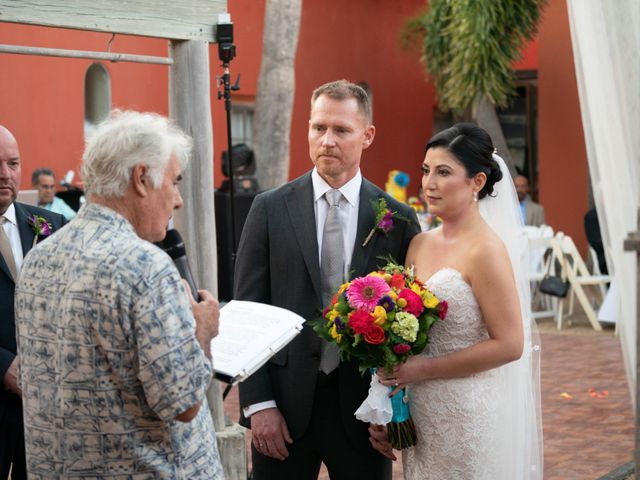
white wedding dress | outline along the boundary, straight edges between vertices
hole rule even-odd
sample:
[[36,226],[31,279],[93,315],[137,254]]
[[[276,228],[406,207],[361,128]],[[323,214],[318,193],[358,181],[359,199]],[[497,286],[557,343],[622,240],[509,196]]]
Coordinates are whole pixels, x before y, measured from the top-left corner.
[[[495,450],[499,435],[498,420],[500,413],[501,367],[463,378],[429,380],[407,386],[410,410],[417,432],[417,445],[404,451],[403,463],[405,480],[445,480],[449,479],[464,480],[499,479],[500,459]],[[456,269],[445,268],[438,271],[426,282],[426,286],[440,298],[448,301],[448,312],[446,318],[437,322],[430,331],[430,342],[423,354],[430,356],[441,356],[473,345],[489,338],[481,311],[471,288]]]

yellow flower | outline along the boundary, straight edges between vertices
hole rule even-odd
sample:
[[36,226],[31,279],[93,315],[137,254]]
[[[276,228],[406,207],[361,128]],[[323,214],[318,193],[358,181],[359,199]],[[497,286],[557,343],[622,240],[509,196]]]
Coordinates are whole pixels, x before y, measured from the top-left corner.
[[387,313],[384,307],[380,306],[376,306],[372,315],[375,318],[374,323],[378,325],[382,325],[386,322],[387,318]]
[[342,284],[339,289],[337,293],[337,295],[341,295],[347,289],[348,289],[351,284],[351,282],[347,282],[343,284]]
[[438,298],[434,296],[434,295],[427,291],[423,297],[423,305],[427,308],[431,309],[437,307],[439,303],[439,302]]
[[401,298],[396,301],[396,302],[399,307],[403,308],[407,306],[407,302],[405,298]]
[[385,282],[390,283],[392,277],[391,274],[387,273],[384,273],[382,277],[385,281]]
[[410,286],[411,290],[417,294],[421,296],[423,295],[424,291],[418,283],[412,283]]
[[396,292],[392,289],[386,294],[391,297],[395,304],[396,301],[397,303],[398,296]]
[[338,333],[337,334],[337,329],[335,324],[334,324],[331,329],[330,332],[331,337],[338,343],[341,341],[342,335]]

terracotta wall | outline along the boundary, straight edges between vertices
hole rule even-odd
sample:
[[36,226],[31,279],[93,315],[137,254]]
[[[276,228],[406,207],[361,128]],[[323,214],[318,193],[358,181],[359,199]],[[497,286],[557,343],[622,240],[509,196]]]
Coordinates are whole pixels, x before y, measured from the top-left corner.
[[[23,161],[22,170],[22,188],[30,188],[30,174],[36,167],[46,166],[52,168],[59,177],[72,168],[77,174],[84,141],[84,74],[93,61],[48,57],[0,54],[0,122],[11,130],[18,140]],[[110,74],[112,89],[112,103],[114,107],[156,111],[167,114],[168,67],[125,63],[112,64],[104,64]],[[0,23],[0,43],[6,44],[81,50],[106,51],[111,35],[107,34]],[[117,35],[111,45],[112,51],[159,56],[167,56],[166,41]]]
[[587,245],[583,224],[583,217],[588,207],[588,170],[570,34],[566,4],[565,0],[550,0],[545,11],[539,34],[539,71],[538,75],[539,89],[539,159],[540,202],[544,205],[547,221],[556,231],[562,231],[571,236],[580,250],[585,254]]
[[[417,192],[424,143],[431,134],[435,92],[426,79],[416,54],[403,52],[399,45],[399,36],[404,20],[425,6],[423,0],[392,2],[365,0],[327,0],[323,2],[304,2],[296,66],[296,87],[291,136],[291,179],[311,168],[307,147],[307,127],[310,94],[319,84],[339,78],[368,82],[373,95],[374,116],[377,132],[373,146],[364,153],[362,168],[365,175],[379,185],[384,185],[388,171],[395,168],[406,171],[411,176],[410,193]],[[587,207],[587,167],[565,0],[550,0],[543,17],[538,40],[526,46],[516,68],[538,70],[539,94],[539,178],[540,198],[546,209],[548,221],[554,228],[570,234],[583,251],[586,246],[581,221]],[[0,122],[14,131],[20,143],[23,157],[23,188],[28,188],[30,172],[38,166],[51,166],[60,177],[69,169],[77,170],[83,147],[84,75],[92,61],[0,54]],[[264,9],[265,0],[229,0],[238,54],[232,65],[232,78],[241,73],[241,90],[233,94],[234,103],[254,102],[261,59]],[[113,107],[167,112],[168,67],[122,63],[104,63],[111,76]],[[106,51],[110,35],[105,34],[0,23],[0,43],[102,51]],[[226,124],[223,102],[216,99],[215,76],[221,74],[216,44],[210,50],[215,158],[215,185],[220,183],[220,152],[226,149]],[[111,47],[112,51],[164,56],[168,53],[166,40],[117,35]]]

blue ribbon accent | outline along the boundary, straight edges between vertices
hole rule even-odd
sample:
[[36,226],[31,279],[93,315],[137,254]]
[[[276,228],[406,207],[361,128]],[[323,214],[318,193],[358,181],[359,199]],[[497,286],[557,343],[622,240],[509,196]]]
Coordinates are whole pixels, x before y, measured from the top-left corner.
[[[393,413],[391,422],[396,423],[402,423],[410,418],[409,405],[405,400],[406,396],[406,392],[404,388],[402,390],[394,395],[391,399]],[[389,392],[393,391],[396,387],[389,387]]]

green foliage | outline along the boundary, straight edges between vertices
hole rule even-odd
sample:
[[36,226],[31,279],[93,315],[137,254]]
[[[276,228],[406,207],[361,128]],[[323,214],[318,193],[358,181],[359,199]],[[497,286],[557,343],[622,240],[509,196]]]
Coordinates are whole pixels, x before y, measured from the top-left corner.
[[428,10],[408,20],[403,31],[403,44],[407,49],[420,44],[421,60],[435,83],[441,109],[452,109],[456,114],[460,114],[471,105],[478,94],[483,94],[496,106],[506,106],[510,96],[514,91],[514,75],[511,64],[520,58],[522,46],[535,37],[542,8],[547,0],[431,0]]

